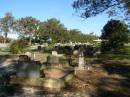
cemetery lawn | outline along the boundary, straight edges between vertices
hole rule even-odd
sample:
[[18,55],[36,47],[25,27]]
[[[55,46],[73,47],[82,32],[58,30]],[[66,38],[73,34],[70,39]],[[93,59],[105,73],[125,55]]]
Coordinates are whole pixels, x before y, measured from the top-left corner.
[[[127,54],[112,54],[108,53],[110,54],[105,54],[101,55],[97,58],[86,58],[88,64],[91,64],[92,68],[91,66],[90,70],[79,71],[77,74],[77,78],[81,80],[82,81],[86,82],[87,87],[86,88],[87,91],[86,92],[90,93],[92,96],[97,97],[130,97],[130,56],[127,52]],[[79,89],[80,91],[80,88]]]
[[[90,95],[90,97],[130,97],[130,60],[130,55],[128,54],[114,54],[108,53],[110,54],[103,54],[99,56],[98,57],[98,58],[91,57],[86,57],[86,62],[89,68],[89,70],[85,69],[86,70],[81,70],[77,71],[76,75],[72,81],[71,79],[71,81],[62,92],[62,93],[71,92],[78,92],[85,93]],[[35,51],[37,60],[44,60],[45,62],[47,55],[48,57],[49,53],[40,53],[36,52]],[[12,54],[11,56],[5,55],[0,55],[0,63],[2,63],[12,58]],[[129,47],[128,50],[129,52]],[[7,91],[6,88],[5,90]]]

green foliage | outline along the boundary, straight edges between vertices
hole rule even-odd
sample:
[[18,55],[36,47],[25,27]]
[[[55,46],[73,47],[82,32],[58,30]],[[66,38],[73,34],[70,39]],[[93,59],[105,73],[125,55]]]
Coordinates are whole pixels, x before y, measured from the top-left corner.
[[23,40],[18,40],[13,42],[12,42],[10,46],[10,50],[13,54],[17,54],[25,52],[24,51],[27,46],[27,42]]
[[8,40],[7,36],[8,32],[12,31],[15,32],[19,32],[20,38],[28,41],[31,46],[32,42],[41,44],[45,43],[49,43],[53,44],[58,42],[59,43],[67,43],[71,41],[74,42],[91,42],[99,37],[92,35],[86,35],[82,33],[82,32],[77,29],[68,30],[60,21],[54,18],[49,19],[46,21],[42,22],[30,16],[20,18],[19,20],[14,20],[14,18],[10,15],[12,14],[7,14],[5,17],[0,19],[0,30],[6,33],[5,34],[6,41]]
[[102,43],[101,47],[102,45],[102,51],[106,51],[117,50],[123,47],[125,42],[126,44],[128,41],[128,35],[130,32],[128,29],[128,26],[120,21],[118,20],[112,20],[108,21],[108,22],[104,27],[102,32],[101,39],[106,40],[108,40],[103,42]]
[[99,38],[96,36],[92,35],[88,35],[82,34],[82,32],[77,29],[66,30],[68,29],[66,28],[65,28],[63,24],[60,23],[60,21],[54,18],[50,19],[45,22],[40,23],[39,28],[36,32],[34,36],[35,36],[36,40],[39,39],[38,41],[40,42],[44,42],[49,39],[51,38],[53,40],[50,42],[55,43],[59,42],[61,43],[65,43],[70,41],[75,42],[92,42],[93,40]]
[[29,38],[30,45],[31,43],[32,37],[36,30],[37,30],[39,22],[38,20],[30,16],[29,17],[25,17],[20,19],[20,20],[17,21],[17,25],[16,30],[23,33],[20,34],[24,35],[24,36]]
[[40,40],[44,40],[45,42],[51,38],[52,40],[52,42],[56,42],[61,41],[66,39],[63,37],[66,37],[66,34],[68,36],[66,32],[66,29],[63,24],[60,23],[60,21],[54,18],[50,19],[46,20],[48,21],[42,22],[40,23],[39,28],[36,32],[34,36],[36,37],[37,35]]
[[[128,0],[75,0],[73,4],[73,8],[77,10],[75,11],[80,13],[78,14],[80,14],[82,18],[87,18],[91,17],[96,16],[101,13],[106,12],[107,12],[109,16],[122,15],[118,13],[123,13],[124,16],[129,16],[130,11],[130,1]],[[129,17],[127,18],[130,19]]]
[[69,36],[71,41],[74,42],[93,42],[93,40],[98,39],[98,37],[94,35],[88,35],[90,34],[87,35],[83,34],[77,29],[73,29],[69,31]]
[[129,44],[130,42],[130,34],[129,32],[128,39]]
[[7,12],[9,13],[6,13],[4,17],[0,18],[0,31],[3,32],[4,32],[4,43],[8,42],[7,41],[8,33],[11,32],[12,28],[13,29],[14,22],[14,18],[11,13]]

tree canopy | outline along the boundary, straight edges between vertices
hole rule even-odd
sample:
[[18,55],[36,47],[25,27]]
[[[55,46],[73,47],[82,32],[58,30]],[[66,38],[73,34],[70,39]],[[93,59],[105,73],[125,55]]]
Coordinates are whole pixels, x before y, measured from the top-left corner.
[[47,19],[49,20],[43,21],[37,20],[37,19],[30,16],[23,17],[19,19],[16,20],[12,15],[13,14],[7,14],[6,16],[0,19],[0,30],[5,33],[6,37],[9,31],[10,33],[11,31],[16,32],[19,34],[20,33],[21,38],[24,39],[28,40],[28,41],[30,45],[32,41],[35,42],[37,42],[41,44],[48,41],[48,40],[52,42],[53,43],[59,42],[60,43],[64,43],[72,41],[73,42],[91,42],[94,40],[92,39],[97,39],[98,37],[94,35],[89,35],[83,34],[80,30],[76,29],[67,29],[60,21],[55,18]]
[[8,42],[7,41],[8,33],[12,31],[13,30],[14,20],[14,16],[13,18],[12,13],[7,12],[4,17],[0,18],[0,32],[4,32],[4,43]]
[[22,32],[22,34],[23,34],[29,37],[30,45],[31,43],[31,39],[33,35],[38,28],[38,23],[40,22],[36,19],[30,16],[22,18],[17,21],[17,31]]
[[60,40],[65,38],[67,36],[63,36],[63,35],[68,33],[66,33],[67,29],[68,28],[65,28],[63,24],[60,23],[60,21],[54,18],[50,18],[52,19],[49,19],[46,21],[40,23],[39,26],[38,30],[36,31],[35,36],[38,36],[40,40],[41,39],[44,39],[44,41],[46,37],[47,39],[46,35],[47,36],[49,37],[49,35],[51,39],[56,42],[60,41]]
[[130,31],[128,29],[128,25],[127,25],[124,23],[118,20],[112,20],[108,21],[108,22],[104,27],[102,31],[101,39],[105,40],[107,41],[103,41],[102,44],[102,51],[107,51],[121,49],[119,48],[123,47],[124,43],[127,43],[128,41],[128,34],[130,34]]
[[40,23],[39,27],[34,36],[38,37],[36,39],[37,41],[37,39],[43,42],[43,40],[46,41],[44,40],[52,39],[52,42],[55,42],[53,43],[58,42],[63,43],[71,41],[74,42],[89,42],[91,41],[92,43],[93,39],[97,39],[97,36],[91,35],[87,35],[83,34],[80,30],[76,29],[73,29],[69,30],[65,27],[64,26],[60,21],[54,18],[50,18],[52,19],[49,19],[46,21]]
[[130,20],[130,14],[129,16],[130,10],[130,0],[75,0],[73,3],[73,8],[80,13],[80,16],[84,18],[88,18],[91,17],[96,16],[101,13],[103,12],[107,12],[110,16],[116,15],[114,14],[119,15],[119,14],[121,15],[123,11],[125,16],[125,18]]

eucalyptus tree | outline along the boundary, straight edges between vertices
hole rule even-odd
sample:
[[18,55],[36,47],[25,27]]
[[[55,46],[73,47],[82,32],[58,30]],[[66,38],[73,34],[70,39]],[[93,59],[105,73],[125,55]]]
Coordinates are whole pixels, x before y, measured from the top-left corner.
[[60,21],[54,18],[50,18],[52,19],[49,19],[46,21],[40,23],[39,28],[37,31],[37,32],[36,36],[37,34],[40,38],[41,39],[47,40],[45,39],[49,38],[47,39],[52,39],[52,42],[56,42],[65,40],[68,36],[67,34],[67,30],[64,26],[64,25],[60,23]]
[[29,43],[31,46],[31,43],[33,36],[37,30],[39,26],[39,23],[40,21],[30,16],[22,18],[17,21],[17,31],[22,32],[20,33],[24,35],[24,36],[29,38]]
[[13,28],[14,22],[15,21],[13,15],[12,17],[12,13],[8,12],[7,12],[4,17],[0,18],[0,31],[3,32],[4,32],[4,43],[8,42],[7,41],[8,33],[13,32]]

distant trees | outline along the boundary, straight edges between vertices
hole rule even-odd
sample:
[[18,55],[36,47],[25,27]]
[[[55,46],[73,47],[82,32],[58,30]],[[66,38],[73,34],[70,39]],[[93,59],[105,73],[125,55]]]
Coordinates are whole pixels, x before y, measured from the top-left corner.
[[72,41],[73,42],[89,42],[94,40],[92,39],[97,39],[97,36],[91,35],[88,34],[88,35],[83,34],[80,30],[76,29],[73,29],[69,30],[58,20],[54,18],[49,19],[46,21],[40,21],[35,18],[31,17],[32,16],[23,17],[17,20],[15,19],[14,18],[11,13],[6,13],[6,15],[4,17],[0,18],[0,31],[3,32],[4,32],[5,41],[4,42],[8,41],[7,40],[8,33],[11,32],[20,33],[22,39],[24,40],[28,40],[28,42],[31,46],[32,42],[41,44],[49,41],[53,43],[59,42],[60,43],[64,43]]
[[53,43],[58,42],[63,43],[71,41],[74,42],[90,42],[90,41],[92,42],[93,40],[98,38],[97,36],[91,35],[87,35],[83,34],[80,30],[76,29],[73,29],[69,30],[65,27],[64,26],[60,21],[54,18],[50,18],[52,19],[49,19],[46,21],[40,23],[38,29],[35,34],[34,36],[36,36],[36,40],[40,42],[40,43],[45,41],[51,39]]
[[128,41],[130,44],[130,32],[128,36],[129,40],[128,38],[129,41]]
[[39,28],[37,31],[37,35],[38,35],[40,39],[45,39],[45,35],[49,35],[53,42],[63,41],[62,40],[67,36],[63,34],[67,34],[66,31],[66,29],[63,24],[60,23],[60,21],[54,18],[50,18],[52,19],[48,19],[47,21],[43,22],[40,23]]
[[12,32],[13,31],[14,21],[14,16],[13,18],[12,13],[8,13],[10,12],[6,13],[4,17],[0,18],[0,31],[3,32],[4,32],[4,43],[8,42],[7,41],[8,33]]
[[127,25],[124,23],[118,20],[112,20],[108,21],[108,22],[104,27],[102,31],[101,39],[106,40],[107,40],[107,41],[102,42],[101,48],[102,46],[102,51],[106,51],[117,50],[121,48],[122,46],[123,48],[124,43],[127,43],[128,41],[128,35],[130,32],[128,29],[128,25]]
[[36,19],[30,16],[29,17],[25,17],[18,20],[17,23],[17,31],[22,32],[20,33],[25,34],[23,35],[29,38],[29,44],[31,44],[32,39],[33,35],[36,31],[38,28],[39,21]]
[[94,35],[84,34],[80,31],[77,29],[73,29],[69,30],[69,36],[72,42],[93,42],[93,40],[98,39],[98,36]]
[[73,8],[76,9],[76,12],[79,12],[81,17],[83,18],[87,18],[91,17],[96,16],[101,13],[106,12],[111,16],[116,15],[122,15],[118,13],[120,13],[124,12],[125,18],[129,19],[130,20],[129,14],[130,12],[130,0],[75,0],[73,4]]

